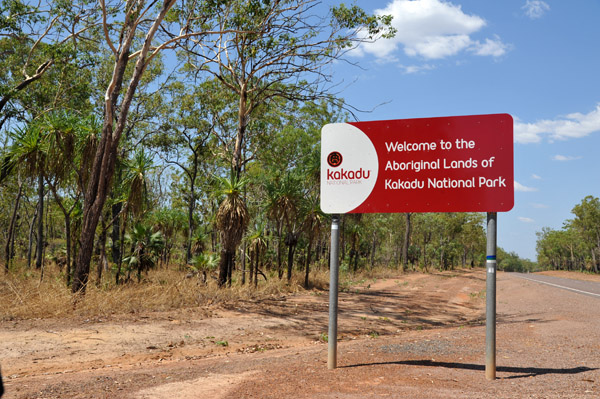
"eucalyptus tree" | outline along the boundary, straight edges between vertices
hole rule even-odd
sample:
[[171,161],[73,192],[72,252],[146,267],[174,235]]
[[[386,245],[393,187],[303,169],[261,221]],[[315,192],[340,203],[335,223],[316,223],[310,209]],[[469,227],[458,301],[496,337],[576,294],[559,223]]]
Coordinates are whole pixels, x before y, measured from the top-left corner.
[[476,260],[483,261],[485,255],[486,235],[484,228],[484,213],[477,213],[471,212],[458,214],[458,216],[464,220],[461,234],[458,236],[458,240],[462,247],[461,262],[464,268],[467,264],[467,260],[470,255],[471,259],[469,264],[471,267],[475,266]]
[[153,223],[163,234],[165,241],[165,245],[163,249],[162,255],[160,260],[163,265],[169,265],[173,253],[173,249],[176,243],[179,242],[178,236],[185,231],[186,219],[185,212],[179,208],[171,207],[162,207],[152,212],[151,216]]
[[[120,140],[127,125],[130,110],[141,80],[150,65],[158,54],[165,50],[172,49],[183,40],[201,45],[211,37],[226,32],[240,32],[240,27],[235,24],[222,24],[220,11],[225,7],[229,7],[234,1],[179,2],[175,0],[155,1],[113,1],[99,0],[100,8],[93,7],[85,0],[81,0],[81,4],[87,5],[88,9],[98,10],[99,16],[97,23],[101,28],[103,39],[101,45],[109,50],[113,66],[110,78],[107,83],[103,101],[104,123],[98,148],[94,156],[89,180],[84,195],[83,219],[80,238],[81,248],[78,255],[73,287],[73,292],[85,292],[85,286],[88,280],[94,237],[100,216],[108,195],[115,170]],[[228,16],[233,19],[243,14],[233,15],[229,12]],[[128,77],[130,84],[123,84]]]
[[[14,161],[22,162],[31,166],[31,150],[38,153],[37,165],[38,209],[37,215],[38,231],[36,267],[41,267],[41,247],[43,243],[43,203],[45,196],[45,182],[53,189],[71,173],[72,159],[70,153],[74,139],[71,131],[55,129],[52,124],[61,109],[75,110],[87,113],[91,106],[89,99],[91,74],[89,70],[93,64],[93,46],[80,40],[84,32],[92,38],[92,26],[87,23],[93,19],[93,13],[83,7],[65,2],[24,2],[17,0],[5,0],[0,3],[0,50],[3,55],[0,61],[0,130],[9,126],[21,132],[8,138]],[[60,198],[55,194],[55,199],[64,212]],[[11,165],[6,158],[4,166]]]
[[350,267],[355,274],[358,270],[358,266],[360,255],[360,245],[364,237],[364,233],[363,229],[361,225],[362,214],[350,214],[346,216],[346,234],[349,234],[350,243],[349,262],[349,269]]
[[[40,81],[54,69],[54,73],[64,73],[66,68],[85,65],[90,66],[89,49],[88,43],[81,40],[82,36],[93,34],[97,13],[95,7],[89,7],[88,2],[45,1],[31,2],[16,0],[0,0],[0,50],[3,56],[0,62],[0,129],[8,119],[18,115],[28,108],[28,101],[23,101],[23,94],[27,92],[35,82]],[[63,80],[63,84],[68,86],[70,82]]]
[[164,115],[159,131],[149,143],[156,146],[162,159],[168,164],[176,166],[181,172],[185,183],[181,188],[177,187],[182,193],[186,203],[188,223],[186,246],[186,260],[189,264],[192,259],[192,240],[197,226],[195,213],[198,201],[202,199],[202,187],[206,189],[209,182],[205,177],[214,173],[219,166],[219,151],[217,147],[224,138],[222,132],[226,131],[231,118],[229,110],[231,97],[228,92],[224,92],[218,82],[211,80],[207,80],[195,85],[186,85],[182,82],[175,82],[167,87],[170,102],[163,109]]
[[[95,232],[105,203],[109,193],[117,159],[120,140],[126,127],[130,108],[143,75],[156,56],[163,50],[172,47],[175,42],[184,38],[203,35],[206,27],[203,23],[210,16],[204,2],[201,10],[184,9],[187,4],[169,14],[175,5],[177,0],[167,0],[161,3],[154,1],[110,1],[100,0],[99,21],[104,39],[103,43],[110,52],[113,68],[104,96],[103,115],[104,121],[100,141],[94,157],[89,180],[84,193],[84,202],[81,234],[79,239],[81,246],[77,259],[74,281],[72,288],[73,292],[84,292],[88,280]],[[129,84],[124,88],[124,81],[129,76]],[[136,65],[128,69],[131,61]],[[193,19],[189,11],[194,11]],[[85,0],[80,4],[88,4]]]
[[586,196],[579,204],[575,205],[571,212],[576,216],[569,221],[569,225],[579,232],[581,236],[587,244],[587,248],[591,256],[592,266],[595,273],[599,273],[599,268],[598,264],[600,255],[600,199],[593,196]]
[[556,230],[548,228],[543,228],[542,231],[537,233],[538,237],[536,248],[538,253],[538,260],[540,263],[549,265],[553,269],[558,270],[564,267],[569,256],[568,250],[566,246],[565,234],[565,230]]
[[[356,6],[349,8],[342,4],[327,10],[316,0],[280,0],[270,1],[248,0],[219,1],[215,11],[215,24],[221,28],[221,32],[198,40],[185,41],[185,48],[190,68],[209,72],[238,97],[237,130],[231,165],[237,174],[241,174],[243,163],[242,153],[248,125],[257,107],[276,98],[301,101],[327,97],[332,75],[325,70],[327,65],[343,57],[345,52],[358,42],[372,40],[377,36],[388,37],[392,35],[391,17],[369,15]],[[319,16],[323,11],[327,16]]]

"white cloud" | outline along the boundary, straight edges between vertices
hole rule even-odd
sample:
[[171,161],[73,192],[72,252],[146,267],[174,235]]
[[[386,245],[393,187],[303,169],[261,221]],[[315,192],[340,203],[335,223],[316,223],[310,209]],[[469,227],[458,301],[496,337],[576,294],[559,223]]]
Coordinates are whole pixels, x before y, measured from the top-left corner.
[[357,55],[371,54],[378,58],[389,58],[401,48],[409,57],[421,57],[427,59],[439,59],[455,55],[463,51],[469,51],[477,55],[498,57],[506,53],[509,48],[498,36],[486,39],[482,42],[473,39],[471,35],[479,31],[486,26],[486,21],[480,16],[467,14],[463,12],[460,5],[456,5],[446,0],[393,0],[383,9],[375,10],[376,15],[393,15],[392,25],[397,29],[394,39],[384,39],[371,43],[361,45],[356,51]]
[[421,72],[435,69],[435,66],[429,64],[426,64],[422,65],[408,65],[410,66],[400,65],[400,66],[404,71],[405,74],[412,74]]
[[499,57],[505,54],[511,47],[510,45],[504,44],[496,34],[494,40],[487,38],[484,43],[474,42],[471,50],[476,54],[482,56],[486,56]]
[[525,15],[532,19],[541,18],[545,13],[545,12],[550,10],[550,6],[546,2],[539,0],[527,0],[525,5],[521,8],[525,10]]
[[542,180],[542,176],[541,178],[540,176],[536,174],[532,174],[532,176],[531,177],[536,180]]
[[523,123],[515,119],[514,128],[514,141],[520,143],[534,143],[541,142],[544,136],[552,140],[565,140],[573,138],[579,138],[587,136],[595,132],[600,131],[600,102],[594,110],[586,114],[578,113],[569,114],[564,117],[551,120],[543,120],[533,123]]
[[531,223],[535,222],[534,219],[533,219],[526,217],[518,217],[518,219],[522,222],[527,223]]
[[534,208],[539,209],[548,209],[549,207],[548,205],[539,203],[533,203],[531,204]]
[[582,159],[582,157],[580,156],[576,157],[572,156],[556,155],[551,159],[562,162],[577,160]]
[[524,192],[535,192],[539,190],[536,188],[528,187],[523,185],[519,183],[515,180],[514,183],[514,189],[515,191]]

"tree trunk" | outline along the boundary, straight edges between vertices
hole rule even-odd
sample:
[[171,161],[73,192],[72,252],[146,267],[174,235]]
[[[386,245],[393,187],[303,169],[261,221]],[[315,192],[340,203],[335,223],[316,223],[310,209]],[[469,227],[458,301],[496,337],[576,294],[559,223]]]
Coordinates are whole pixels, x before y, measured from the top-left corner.
[[371,261],[371,269],[374,269],[376,265],[375,264],[377,243],[377,238],[375,233],[374,232],[371,248],[371,255],[370,253]]
[[256,245],[256,256],[254,272],[254,285],[256,289],[258,285],[258,271],[259,267],[260,251],[260,247],[258,243]]
[[[66,247],[66,272],[68,276],[70,273],[70,266],[72,255],[71,224],[70,213],[65,213],[65,225]],[[67,286],[70,282],[70,277],[67,277]]]
[[68,287],[70,283],[70,268],[72,256],[72,248],[71,225],[71,221],[70,216],[77,203],[76,199],[74,203],[71,208],[67,210],[62,200],[57,191],[56,187],[53,183],[49,181],[48,184],[52,192],[56,202],[60,208],[63,213],[65,224],[66,257],[66,275],[67,277],[66,282]]
[[254,272],[254,268],[256,252],[251,246],[248,252],[249,252],[249,280],[248,282],[250,286],[253,284]]
[[105,219],[103,216],[101,219],[101,233],[99,239],[100,249],[99,260],[97,266],[97,275],[96,286],[100,287],[102,279],[102,274],[105,268],[107,268],[108,263],[106,255],[106,251],[107,231]]
[[250,111],[248,108],[247,100],[247,93],[246,84],[241,84],[239,95],[238,122],[238,126],[234,150],[232,162],[232,167],[238,179],[241,175],[243,163],[242,156],[243,144]]
[[402,258],[403,270],[404,272],[407,268],[408,262],[408,249],[410,244],[411,224],[411,213],[405,213],[406,224],[404,238],[402,253]]
[[311,254],[313,241],[313,237],[312,233],[309,237],[308,241],[307,252],[305,270],[305,278],[304,285],[305,289],[309,289],[309,277],[311,258]]
[[230,263],[230,258],[234,257],[232,256],[231,252],[222,249],[220,258],[219,267],[218,286],[223,287],[227,283],[229,275]]
[[39,207],[36,205],[29,229],[28,247],[27,258],[27,268],[31,268],[31,264],[33,248],[33,239],[34,235],[35,225],[38,215]]
[[240,252],[241,254],[241,269],[242,273],[241,284],[245,286],[246,278],[246,254],[247,246],[245,242],[242,247]]
[[10,268],[10,263],[14,255],[14,233],[18,212],[19,205],[22,194],[22,184],[19,179],[18,186],[18,190],[9,226],[6,244],[5,249],[6,260],[5,265],[5,273],[8,273]]
[[340,263],[344,261],[346,254],[346,246],[345,225],[345,221],[346,219],[343,215],[339,218],[341,219],[340,232],[340,238],[339,249]]
[[281,234],[279,234],[279,236],[277,244],[277,264],[278,278],[281,280],[283,276],[282,259],[282,245]]
[[351,233],[351,245],[349,262],[349,266],[352,267],[353,273],[356,273],[358,268],[358,251],[357,244],[358,238],[356,233]]
[[315,261],[318,263],[320,260],[321,250],[322,252],[321,240],[318,236],[315,250]]
[[295,244],[290,244],[288,250],[288,258],[287,273],[287,277],[288,285],[291,281],[292,276],[293,262],[294,254],[296,246]]
[[122,238],[120,234],[120,229],[121,225],[120,214],[123,206],[122,202],[116,202],[111,206],[112,218],[113,221],[111,238],[112,240],[112,259],[113,263],[118,264],[121,262],[122,257],[121,246],[120,246]]
[[44,178],[41,172],[38,177],[38,210],[37,229],[36,264],[36,269],[41,269],[43,260],[44,237],[44,233],[43,229],[44,225],[43,221],[44,209]]
[[190,195],[190,199],[188,203],[188,227],[186,249],[186,263],[191,265],[192,257],[192,252],[191,250],[192,246],[192,242],[194,231],[194,226],[193,215],[195,207],[195,198],[193,192],[194,189],[192,184],[191,189],[192,191]]
[[575,262],[573,249],[573,245],[571,245],[569,246],[570,250],[570,264],[567,269],[568,270],[574,269],[575,267]]
[[235,265],[235,250],[231,251],[228,264],[227,273],[227,281],[228,287],[232,287],[232,276]]

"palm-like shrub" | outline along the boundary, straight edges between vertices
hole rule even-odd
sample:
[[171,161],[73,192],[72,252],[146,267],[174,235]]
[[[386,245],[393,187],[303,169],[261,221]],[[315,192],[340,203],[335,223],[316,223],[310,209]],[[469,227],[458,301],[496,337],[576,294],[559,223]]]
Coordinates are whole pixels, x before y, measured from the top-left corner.
[[206,282],[207,278],[207,273],[215,269],[219,263],[219,261],[216,255],[211,253],[201,253],[194,257],[191,265],[188,265],[188,268],[192,270],[193,275],[202,276],[202,282]]
[[160,231],[153,232],[151,228],[138,223],[133,228],[131,232],[125,236],[125,241],[131,245],[131,254],[123,260],[128,267],[129,276],[132,270],[137,270],[138,283],[141,279],[141,275],[142,271],[147,271],[155,266],[162,250],[165,245],[164,237]]
[[223,197],[216,215],[216,226],[220,234],[221,244],[221,253],[219,267],[219,275],[218,282],[219,286],[224,286],[228,281],[231,285],[231,275],[233,268],[235,254],[236,250],[240,243],[246,230],[249,220],[249,214],[243,198],[243,190],[248,180],[239,177],[233,170],[229,178],[225,178],[221,177],[217,178],[217,183],[219,192]]

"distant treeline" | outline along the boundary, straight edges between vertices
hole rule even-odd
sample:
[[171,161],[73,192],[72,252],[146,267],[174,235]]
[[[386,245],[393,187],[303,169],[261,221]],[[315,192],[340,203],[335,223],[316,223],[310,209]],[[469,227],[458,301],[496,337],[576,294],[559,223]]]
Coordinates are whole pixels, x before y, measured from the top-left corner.
[[598,264],[600,256],[600,200],[592,196],[587,196],[571,210],[574,217],[565,221],[562,229],[556,230],[546,227],[537,233],[537,245],[538,263],[546,269],[565,270],[577,270],[598,273],[599,269]]

